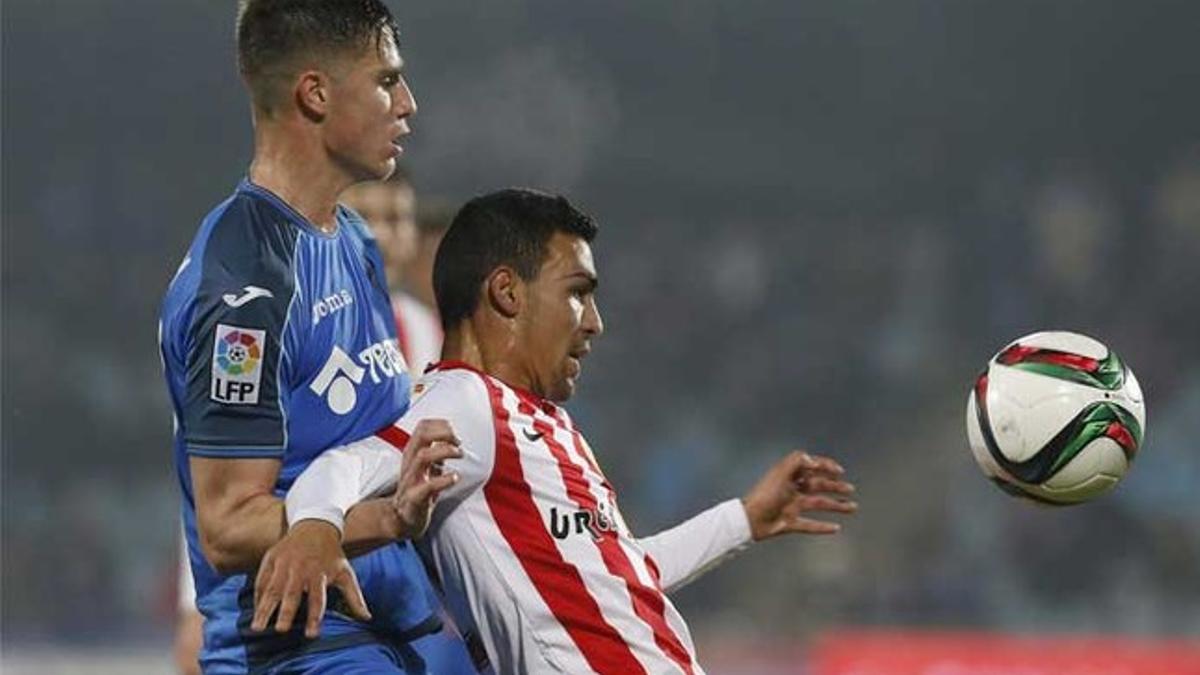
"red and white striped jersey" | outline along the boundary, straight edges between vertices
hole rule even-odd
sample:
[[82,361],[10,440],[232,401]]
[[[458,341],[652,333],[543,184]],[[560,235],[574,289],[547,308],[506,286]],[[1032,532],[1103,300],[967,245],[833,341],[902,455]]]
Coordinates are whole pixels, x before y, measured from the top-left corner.
[[630,533],[617,506],[616,497],[586,441],[563,408],[461,364],[442,363],[417,385],[413,406],[399,422],[371,438],[321,455],[297,481],[286,499],[289,522],[315,517],[339,524],[350,505],[390,485],[398,474],[402,449],[418,421],[427,418],[448,419],[461,443],[465,457],[446,463],[461,479],[440,497],[422,547],[432,559],[449,609],[462,632],[479,636],[492,665],[501,673],[702,673],[686,623],[665,594],[750,542],[749,526],[740,500],[730,500],[654,537],[638,539]]

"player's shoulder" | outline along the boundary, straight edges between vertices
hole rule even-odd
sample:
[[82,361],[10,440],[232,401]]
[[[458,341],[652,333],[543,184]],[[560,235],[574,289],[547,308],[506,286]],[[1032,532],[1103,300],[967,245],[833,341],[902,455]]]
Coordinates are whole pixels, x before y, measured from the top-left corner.
[[339,203],[337,206],[337,217],[340,224],[345,227],[350,232],[352,236],[365,242],[375,243],[375,239],[374,235],[365,219],[353,209],[348,206]]
[[291,264],[300,231],[292,219],[270,200],[250,190],[240,189],[206,216],[200,235],[204,240],[204,258],[219,258],[225,266],[233,261],[262,262],[282,261]]
[[188,253],[168,288],[163,305],[164,331],[172,334],[189,335],[215,321],[239,325],[282,325],[297,284],[297,246],[299,231],[282,206],[253,190],[244,181],[234,193],[218,205],[205,217]]
[[474,420],[485,418],[490,420],[492,416],[491,401],[486,375],[470,368],[437,364],[418,380],[413,389],[411,410],[423,416],[458,417]]
[[495,442],[495,419],[486,382],[487,376],[480,372],[464,367],[448,367],[444,364],[438,364],[423,376],[414,387],[412,404],[398,425],[411,434],[422,420],[435,419],[447,421],[465,447],[470,449],[475,460],[484,460],[491,455]]

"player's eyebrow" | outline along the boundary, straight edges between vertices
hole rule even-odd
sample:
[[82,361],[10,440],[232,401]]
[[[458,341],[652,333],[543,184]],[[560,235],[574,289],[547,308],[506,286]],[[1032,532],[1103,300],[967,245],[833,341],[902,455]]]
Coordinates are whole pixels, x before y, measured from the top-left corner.
[[599,285],[599,278],[594,274],[585,270],[578,270],[566,276],[567,279],[572,279],[577,277],[585,280],[589,291],[595,291]]
[[399,77],[402,73],[404,63],[401,62],[398,66],[386,66],[379,69],[378,73],[379,77]]

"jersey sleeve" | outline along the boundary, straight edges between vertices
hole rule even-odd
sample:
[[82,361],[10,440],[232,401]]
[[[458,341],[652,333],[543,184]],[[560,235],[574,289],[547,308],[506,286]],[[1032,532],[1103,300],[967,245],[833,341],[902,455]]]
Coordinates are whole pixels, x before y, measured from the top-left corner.
[[744,507],[739,499],[731,499],[707,510],[672,528],[639,540],[640,547],[648,554],[658,570],[660,584],[667,593],[685,585],[751,543],[752,536]]
[[345,515],[355,503],[393,488],[402,466],[404,448],[422,419],[442,419],[448,421],[460,442],[463,457],[445,462],[445,469],[459,474],[459,481],[439,495],[437,511],[444,514],[485,482],[490,474],[494,459],[494,437],[490,404],[483,384],[475,374],[455,372],[439,375],[429,387],[419,394],[409,411],[399,421],[370,437],[326,452],[317,457],[294,483],[286,498],[286,512],[289,526],[305,519],[320,519],[343,529]]
[[383,439],[394,433],[394,427],[389,427],[377,435],[327,451],[318,456],[295,481],[286,496],[285,511],[289,528],[301,520],[316,519],[331,523],[341,531],[344,527],[345,515],[354,504],[394,486],[402,464],[401,450]]
[[481,375],[464,370],[436,373],[436,378],[428,378],[419,393],[415,394],[415,404],[397,425],[406,436],[411,435],[422,419],[440,419],[448,421],[460,443],[463,457],[445,461],[445,468],[458,474],[459,480],[439,496],[439,511],[450,508],[482,486],[491,475],[495,457],[495,425],[489,396]]
[[286,445],[287,385],[280,381],[290,307],[295,291],[295,251],[297,235],[293,227],[263,219],[248,203],[235,201],[214,225],[203,254],[194,304],[184,338],[186,382],[181,403],[184,438],[189,454],[214,457],[282,457]]

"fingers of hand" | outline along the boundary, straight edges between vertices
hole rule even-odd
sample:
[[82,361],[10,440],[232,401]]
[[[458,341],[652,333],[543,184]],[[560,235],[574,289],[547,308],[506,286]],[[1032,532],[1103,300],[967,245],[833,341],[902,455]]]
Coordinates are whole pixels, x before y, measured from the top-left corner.
[[806,473],[815,472],[827,474],[832,477],[839,477],[845,473],[844,468],[838,463],[830,458],[797,450],[791,453],[775,466],[790,476],[798,476]]
[[259,632],[264,631],[270,618],[274,613],[280,601],[279,594],[273,577],[256,588],[255,610],[251,625],[251,630]]
[[439,441],[420,449],[417,456],[420,464],[419,468],[427,470],[434,474],[442,472],[442,462],[449,459],[456,459],[462,457],[462,451],[459,446],[451,443]]
[[333,582],[336,587],[340,589],[352,615],[360,620],[368,621],[372,618],[353,569],[346,560],[341,571],[335,578]]
[[795,481],[796,489],[807,494],[826,493],[844,495],[853,494],[856,490],[855,486],[847,481],[818,474],[811,474],[800,478]]
[[294,574],[289,576],[288,582],[283,591],[278,613],[274,627],[276,632],[283,633],[290,630],[297,611],[306,589],[303,581],[298,575]]
[[806,518],[796,518],[791,521],[787,527],[788,531],[809,534],[825,535],[838,533],[841,528],[840,524]]
[[447,420],[431,418],[419,421],[415,427],[406,448],[406,455],[412,450],[438,442],[444,442],[458,445],[459,441],[455,435],[451,426]]
[[251,627],[252,629],[261,631],[265,626],[266,619],[264,618],[261,625],[259,625],[259,607],[263,600],[264,593],[273,575],[274,562],[273,551],[268,551],[261,563],[255,578],[254,605],[256,609]]
[[792,466],[794,471],[814,471],[826,473],[836,477],[844,474],[845,470],[839,463],[832,459],[821,455],[815,455],[802,451],[794,451],[790,457]]
[[445,441],[434,441],[429,444],[414,448],[410,448],[406,453],[401,473],[401,484],[412,484],[419,483],[429,476],[436,476],[444,472],[443,461],[459,458],[463,455],[461,448],[455,442]]
[[441,492],[455,484],[459,478],[458,474],[454,472],[450,472],[441,475],[437,475],[413,489],[412,494],[412,500],[419,504],[430,504],[435,501],[437,497]]
[[812,458],[815,465],[814,469],[820,471],[837,476],[845,475],[845,469],[837,462],[830,458],[818,455],[814,455]]
[[806,452],[797,450],[791,452],[781,461],[775,467],[790,475],[800,472],[813,469],[816,465],[811,455]]
[[326,606],[327,598],[326,592],[327,582],[327,577],[323,573],[309,584],[307,592],[308,603],[307,608],[307,619],[305,627],[305,636],[311,639],[317,638],[320,633],[320,626]]
[[824,495],[806,495],[798,499],[801,511],[824,511],[828,512],[849,514],[857,511],[857,503],[853,501],[841,499]]

